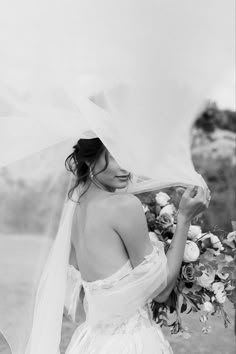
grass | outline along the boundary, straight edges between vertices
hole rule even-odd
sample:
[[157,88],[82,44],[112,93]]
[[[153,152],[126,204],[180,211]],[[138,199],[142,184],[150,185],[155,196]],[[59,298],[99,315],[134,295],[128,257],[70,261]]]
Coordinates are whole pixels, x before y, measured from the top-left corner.
[[[0,292],[1,296],[0,307],[0,329],[6,337],[11,345],[14,354],[22,353],[22,349],[26,342],[29,332],[22,332],[22,326],[30,328],[30,315],[33,305],[30,301],[32,295],[35,291],[35,287],[28,284],[36,284],[38,279],[40,266],[37,265],[43,264],[45,249],[48,249],[48,242],[43,242],[35,237],[25,237],[21,236],[0,236]],[[231,321],[228,329],[225,329],[221,318],[214,317],[209,320],[209,323],[212,327],[212,333],[206,335],[201,332],[202,324],[199,320],[199,314],[195,313],[190,315],[183,315],[183,323],[193,332],[191,338],[187,339],[170,335],[165,327],[163,331],[166,337],[170,342],[175,353],[208,354],[235,354],[234,317],[233,305],[227,301],[225,308]],[[61,352],[63,354],[77,325],[72,323],[65,317],[63,317],[62,333],[61,340]],[[10,354],[3,343],[0,339],[0,354]]]

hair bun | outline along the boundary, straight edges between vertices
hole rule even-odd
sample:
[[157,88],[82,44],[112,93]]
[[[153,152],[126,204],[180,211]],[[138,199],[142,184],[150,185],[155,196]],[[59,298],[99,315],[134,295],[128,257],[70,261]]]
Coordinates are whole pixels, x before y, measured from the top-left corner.
[[79,149],[79,142],[76,142],[78,143],[74,145],[73,148],[75,151]]

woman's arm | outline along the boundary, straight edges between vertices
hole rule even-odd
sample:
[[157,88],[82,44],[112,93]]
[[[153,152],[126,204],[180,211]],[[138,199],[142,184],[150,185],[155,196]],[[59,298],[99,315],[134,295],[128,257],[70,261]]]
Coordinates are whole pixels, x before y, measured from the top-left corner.
[[155,300],[159,302],[165,302],[168,298],[171,292],[175,286],[182,262],[189,228],[191,223],[192,218],[197,215],[208,207],[209,201],[208,197],[210,193],[208,189],[198,188],[196,193],[196,187],[186,189],[183,195],[179,206],[179,210],[177,218],[177,224],[174,236],[173,235],[172,241],[166,255],[167,257],[168,271],[167,286],[164,291],[157,296]]
[[181,215],[178,215],[176,229],[169,248],[166,254],[167,258],[168,270],[167,286],[165,290],[156,297],[154,299],[158,302],[165,302],[168,298],[171,292],[175,286],[176,282],[182,262],[183,258],[184,251],[187,238],[188,232],[191,222]]
[[[132,194],[115,196],[114,198],[118,198],[114,202],[115,209],[111,208],[110,209],[113,215],[112,221],[114,230],[119,234],[124,243],[129,255],[133,267],[135,267],[140,263],[141,263],[146,255],[151,253],[153,247],[149,237],[146,218],[143,210],[141,201]],[[166,255],[167,259],[167,269],[168,273],[167,280],[167,286],[155,299],[160,302],[164,302],[168,297],[175,285],[176,281],[182,262],[188,232],[192,218],[204,210],[205,210],[208,205],[207,198],[208,191],[198,187],[197,192],[195,187],[187,188],[182,197],[179,207],[179,211],[177,219],[177,227],[169,249]]]
[[110,203],[109,214],[109,218],[113,229],[120,237],[123,242],[128,254],[133,268],[137,266],[143,261],[145,256],[151,253],[153,249],[153,246],[149,237],[148,228],[145,215],[143,209],[141,201],[135,196],[131,194],[112,195],[112,203]]

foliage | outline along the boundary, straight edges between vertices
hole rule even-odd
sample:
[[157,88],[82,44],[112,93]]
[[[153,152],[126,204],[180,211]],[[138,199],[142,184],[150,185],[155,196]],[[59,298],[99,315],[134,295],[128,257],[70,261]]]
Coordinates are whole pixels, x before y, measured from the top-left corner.
[[[224,309],[224,303],[227,297],[233,304],[236,310],[236,269],[235,265],[236,257],[236,231],[227,233],[219,229],[210,230],[204,233],[199,225],[202,215],[193,220],[188,233],[188,237],[185,248],[183,260],[175,286],[166,302],[162,303],[158,303],[154,298],[151,304],[154,320],[162,326],[169,326],[172,334],[180,333],[187,338],[190,336],[190,332],[183,326],[181,318],[181,313],[201,312],[200,321],[205,324],[202,329],[203,333],[210,333],[211,327],[206,325],[209,315],[220,315],[223,319],[226,328],[230,321]],[[183,189],[178,187],[169,189],[169,194],[162,191],[156,194],[152,193],[141,194],[138,196],[142,203],[148,225],[150,238],[155,242],[155,238],[165,243],[165,251],[167,252],[174,234],[176,226],[178,205],[180,200]],[[169,315],[174,314],[176,318],[174,322],[169,323]]]
[[212,132],[217,128],[231,131],[235,133],[236,133],[236,112],[228,110],[220,110],[214,102],[209,102],[206,108],[196,120],[194,124],[196,128],[200,128],[206,132],[210,133]]

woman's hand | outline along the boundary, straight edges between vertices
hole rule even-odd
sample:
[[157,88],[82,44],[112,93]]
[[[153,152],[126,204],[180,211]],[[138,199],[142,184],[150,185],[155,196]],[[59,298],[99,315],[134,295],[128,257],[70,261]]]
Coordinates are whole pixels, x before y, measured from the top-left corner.
[[178,218],[184,219],[185,221],[190,222],[197,215],[202,212],[208,207],[210,200],[210,191],[207,186],[204,188],[196,186],[192,187],[188,187],[183,194],[179,205]]

